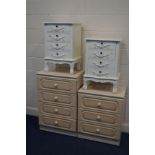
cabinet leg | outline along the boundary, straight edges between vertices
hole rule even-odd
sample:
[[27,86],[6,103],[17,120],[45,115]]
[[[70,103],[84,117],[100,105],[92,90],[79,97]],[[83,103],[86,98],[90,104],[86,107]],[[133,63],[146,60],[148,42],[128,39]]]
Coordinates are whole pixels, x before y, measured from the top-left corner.
[[83,89],[87,89],[90,82],[91,81],[84,80],[84,82]]
[[113,86],[113,92],[116,93],[117,91],[117,83],[114,83]]
[[71,63],[70,66],[70,74],[74,74],[74,63]]
[[81,69],[81,65],[80,61],[77,65],[77,70],[80,70]]
[[49,70],[48,66],[48,62],[46,60],[44,63],[44,70],[47,71]]
[[54,72],[56,69],[56,64],[53,64],[52,69]]

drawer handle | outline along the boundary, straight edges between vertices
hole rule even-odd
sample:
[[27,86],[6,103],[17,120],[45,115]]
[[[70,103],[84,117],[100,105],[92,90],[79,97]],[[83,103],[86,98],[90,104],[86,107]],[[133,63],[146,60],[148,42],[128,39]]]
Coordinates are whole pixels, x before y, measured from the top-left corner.
[[105,66],[110,65],[110,63],[105,63],[104,65],[102,61],[98,62],[100,63],[96,63],[94,62],[92,63],[99,67],[107,67]]
[[58,109],[57,108],[53,111],[56,113],[58,113]]
[[56,95],[54,98],[54,101],[58,101],[58,97]]
[[106,57],[111,55],[109,54],[104,54],[106,55],[100,54],[101,55],[94,53],[97,57],[101,58]]
[[98,133],[100,133],[100,129],[98,127],[96,130],[96,133],[100,134]]
[[58,125],[58,121],[57,120],[53,123],[56,125]]
[[54,85],[54,88],[57,88],[58,86],[58,84],[56,82]]
[[105,45],[103,46],[102,44],[102,46],[95,44],[96,47],[101,49],[106,47],[109,46],[111,45]]
[[99,121],[101,120],[101,116],[99,114],[97,117],[98,122]]
[[101,104],[102,106],[101,102],[98,102],[97,105],[98,108],[101,108]]

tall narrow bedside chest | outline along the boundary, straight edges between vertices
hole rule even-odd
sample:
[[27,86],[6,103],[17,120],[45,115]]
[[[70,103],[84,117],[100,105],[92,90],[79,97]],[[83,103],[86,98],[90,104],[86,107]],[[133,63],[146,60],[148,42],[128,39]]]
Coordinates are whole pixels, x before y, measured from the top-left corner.
[[69,134],[76,134],[77,128],[77,92],[80,87],[82,84],[82,77],[83,71],[78,72],[74,74],[58,72],[51,72],[41,71],[37,73],[38,91],[39,112],[39,120],[40,128],[44,130],[54,131],[55,132]]
[[45,66],[44,70],[47,71],[49,70],[49,64],[52,63],[53,65],[56,64],[66,64],[70,65],[70,73],[73,74],[74,72],[74,67],[76,63],[80,71],[81,59],[81,25],[76,23],[44,23],[45,35],[45,59],[44,57],[45,62]]
[[125,88],[119,88],[117,93],[114,93],[105,91],[90,89],[85,90],[83,88],[78,91],[78,133],[79,137],[97,141],[108,143],[116,145],[119,145],[121,137],[121,127],[124,102],[125,98]]
[[116,92],[117,90],[118,82],[120,74],[119,71],[119,46],[120,40],[112,39],[103,39],[91,38],[87,38],[86,41],[86,56],[85,61],[86,59],[85,66],[84,85],[83,89],[87,89],[87,87],[90,83],[90,81],[93,81],[103,83],[112,83],[113,85],[113,92]]

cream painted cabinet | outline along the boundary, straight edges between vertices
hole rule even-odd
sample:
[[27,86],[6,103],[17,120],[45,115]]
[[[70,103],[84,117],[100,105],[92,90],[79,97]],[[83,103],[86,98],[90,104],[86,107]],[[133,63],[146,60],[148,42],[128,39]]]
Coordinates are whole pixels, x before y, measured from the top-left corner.
[[118,93],[107,92],[99,90],[92,89],[86,90],[82,88],[78,91],[78,135],[79,137],[97,141],[113,144],[118,145],[120,144],[121,136],[121,126],[123,115],[124,108],[125,92],[125,88],[121,88],[116,92]]
[[74,72],[75,64],[77,64],[77,67],[80,71],[81,59],[81,25],[76,23],[44,23],[45,37],[45,59],[44,57],[45,62],[45,66],[44,70],[47,71],[49,70],[49,64],[52,63],[54,67],[55,64],[69,64],[70,66],[70,73],[73,74]]
[[107,40],[103,39],[87,38],[86,41],[86,49],[85,66],[84,85],[83,89],[87,89],[88,86],[91,80],[92,81],[103,83],[112,83],[113,85],[113,92],[116,92],[119,78],[119,45],[120,41],[118,40]]
[[77,92],[80,87],[82,84],[82,78],[83,72],[81,71],[74,74],[58,72],[51,72],[41,71],[37,73],[38,94],[39,119],[39,123],[41,129],[53,131],[54,130],[57,132],[62,132],[65,134],[69,132],[69,133],[76,134],[77,132]]

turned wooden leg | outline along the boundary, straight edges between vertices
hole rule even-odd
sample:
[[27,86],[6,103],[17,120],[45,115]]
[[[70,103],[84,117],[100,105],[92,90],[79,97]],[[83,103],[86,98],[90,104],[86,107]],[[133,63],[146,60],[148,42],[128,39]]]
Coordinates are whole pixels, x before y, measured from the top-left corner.
[[74,74],[74,63],[71,63],[70,66],[70,74]]
[[81,68],[81,63],[79,61],[77,64],[77,70],[80,70]]
[[90,81],[84,79],[84,82],[83,89],[87,89],[90,82]]
[[52,70],[55,71],[56,69],[56,64],[52,64]]
[[113,92],[116,93],[117,91],[117,82],[115,83],[113,83]]
[[44,63],[44,70],[47,71],[49,70],[48,66],[48,62],[46,60]]

